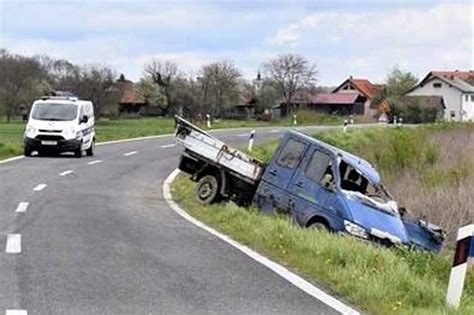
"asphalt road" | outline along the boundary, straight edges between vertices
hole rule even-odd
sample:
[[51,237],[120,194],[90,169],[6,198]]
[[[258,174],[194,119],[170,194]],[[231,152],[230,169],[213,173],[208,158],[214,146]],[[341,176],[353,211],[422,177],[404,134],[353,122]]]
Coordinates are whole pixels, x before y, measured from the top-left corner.
[[[37,157],[25,158],[0,165],[0,242],[2,249],[0,256],[0,313],[8,309],[22,309],[31,314],[307,314],[336,314],[333,309],[295,287],[268,269],[222,241],[184,220],[168,207],[162,196],[162,182],[177,166],[180,147],[174,145],[173,137],[162,138],[105,145],[96,147],[96,156],[79,159],[71,157]],[[236,145],[248,141],[244,131],[223,130],[215,133],[222,139]],[[278,136],[280,128],[257,130],[256,144]],[[21,253],[5,252],[18,250],[18,237],[8,240],[8,234],[21,234]],[[16,212],[19,202],[30,202],[25,212]],[[47,184],[42,190],[34,191],[40,184]]]

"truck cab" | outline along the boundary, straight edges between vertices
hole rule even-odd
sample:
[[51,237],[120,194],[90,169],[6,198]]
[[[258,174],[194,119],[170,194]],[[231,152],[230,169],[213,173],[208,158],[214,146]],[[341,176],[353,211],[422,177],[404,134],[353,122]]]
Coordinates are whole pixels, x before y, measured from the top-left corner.
[[34,151],[40,153],[53,151],[58,153],[67,152],[73,152],[76,157],[81,157],[84,150],[88,156],[94,155],[95,139],[95,123],[93,106],[92,101],[80,100],[76,97],[67,96],[53,97],[48,96],[35,101],[32,106],[24,135],[24,156],[31,156]]
[[440,228],[420,220],[404,218],[404,213],[381,184],[380,176],[371,164],[356,156],[325,143],[296,132],[288,131],[283,137],[278,148],[270,162],[266,167],[256,191],[253,202],[266,213],[284,213],[290,215],[295,222],[304,227],[324,228],[335,232],[346,233],[362,239],[393,245],[405,245],[432,251],[439,251],[443,241],[443,234]]

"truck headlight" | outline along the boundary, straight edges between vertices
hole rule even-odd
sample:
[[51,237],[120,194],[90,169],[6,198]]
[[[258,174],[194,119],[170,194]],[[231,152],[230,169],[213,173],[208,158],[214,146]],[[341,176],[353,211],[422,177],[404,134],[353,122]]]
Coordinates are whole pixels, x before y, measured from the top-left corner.
[[345,220],[344,219],[345,230],[350,234],[364,239],[368,239],[368,234],[366,230],[362,227],[352,222]]

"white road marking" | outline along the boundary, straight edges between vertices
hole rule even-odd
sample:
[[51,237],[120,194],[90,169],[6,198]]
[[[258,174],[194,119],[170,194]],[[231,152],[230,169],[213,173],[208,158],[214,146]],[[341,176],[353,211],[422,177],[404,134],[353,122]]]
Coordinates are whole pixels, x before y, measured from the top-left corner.
[[242,133],[244,134],[239,134],[238,137],[245,137],[249,135],[248,133]]
[[169,144],[160,146],[162,148],[170,148],[176,146],[176,144]]
[[102,160],[93,160],[95,161],[88,162],[87,165],[92,165],[97,164],[103,162]]
[[29,205],[29,202],[20,202],[17,207],[15,211],[17,213],[22,213],[26,212],[27,209]]
[[277,129],[273,130],[271,130],[270,133],[278,133],[282,131],[278,129]]
[[22,156],[17,156],[10,158],[2,160],[0,160],[0,164],[5,163],[11,162],[17,160],[21,159],[25,157],[24,155],[20,155]]
[[17,253],[21,253],[21,234],[8,234],[7,236],[7,240],[5,252],[14,254]]
[[27,311],[25,310],[6,310],[5,315],[27,315]]
[[125,156],[130,156],[134,155],[138,153],[138,151],[132,151],[130,152],[122,154]]
[[61,176],[65,176],[73,173],[73,170],[67,170],[62,172],[58,175]]
[[202,229],[210,233],[239,250],[254,260],[268,268],[292,284],[308,294],[343,314],[359,315],[360,313],[335,298],[316,287],[312,284],[281,265],[256,252],[248,247],[235,241],[228,236],[221,233],[199,221],[191,216],[177,205],[172,199],[170,189],[170,185],[179,173],[180,172],[177,168],[167,177],[163,185],[163,196],[170,207],[183,218]]
[[45,184],[39,184],[33,188],[33,191],[40,191],[44,189],[44,188],[48,186]]

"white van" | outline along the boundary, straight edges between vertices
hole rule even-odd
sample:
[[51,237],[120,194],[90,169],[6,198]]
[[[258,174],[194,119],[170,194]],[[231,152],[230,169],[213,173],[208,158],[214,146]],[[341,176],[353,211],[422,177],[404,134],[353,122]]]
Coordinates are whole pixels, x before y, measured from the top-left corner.
[[31,156],[33,151],[37,151],[40,154],[47,151],[64,152],[73,152],[76,157],[81,157],[84,150],[88,156],[94,155],[95,139],[94,114],[92,101],[80,100],[76,97],[44,97],[34,102],[31,109],[24,136],[24,156]]

